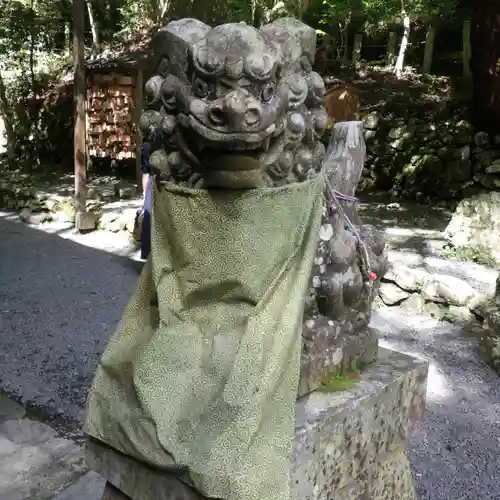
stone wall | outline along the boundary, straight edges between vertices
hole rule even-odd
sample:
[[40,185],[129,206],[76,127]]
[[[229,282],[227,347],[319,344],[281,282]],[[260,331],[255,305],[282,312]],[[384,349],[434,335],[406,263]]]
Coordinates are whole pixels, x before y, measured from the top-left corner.
[[475,132],[463,113],[440,121],[427,119],[424,112],[405,119],[372,112],[364,115],[363,119],[368,156],[360,186],[359,191],[390,190],[395,194],[419,201],[434,199],[449,200],[458,199],[476,194],[480,192],[500,189],[500,135],[490,139],[485,132]]

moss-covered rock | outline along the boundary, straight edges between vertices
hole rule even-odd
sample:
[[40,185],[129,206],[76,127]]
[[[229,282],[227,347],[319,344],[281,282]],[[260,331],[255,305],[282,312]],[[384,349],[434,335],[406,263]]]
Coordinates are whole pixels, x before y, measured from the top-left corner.
[[449,245],[448,251],[463,255],[462,260],[472,260],[486,264],[500,264],[500,192],[490,192],[464,199],[458,205],[448,226],[444,232]]

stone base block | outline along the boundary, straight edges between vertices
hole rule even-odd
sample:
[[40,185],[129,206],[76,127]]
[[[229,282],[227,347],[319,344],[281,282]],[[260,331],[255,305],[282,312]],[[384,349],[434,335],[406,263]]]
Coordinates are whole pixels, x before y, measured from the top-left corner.
[[75,216],[75,229],[80,232],[92,231],[96,229],[96,219],[95,215],[91,212],[77,212]]
[[[349,390],[325,393],[314,392],[300,399],[297,404],[297,418],[295,448],[291,463],[291,500],[414,500],[413,479],[403,451],[411,429],[423,418],[428,365],[409,356],[385,349],[380,349],[377,361],[368,367],[357,386]],[[150,468],[118,453],[95,441],[89,441],[87,448],[87,464],[132,500],[205,500],[200,495],[167,473]],[[123,500],[118,496],[108,496],[107,500]]]
[[403,449],[384,456],[378,463],[372,465],[365,475],[358,478],[340,490],[335,491],[333,497],[327,497],[337,500],[416,500],[416,494],[409,462],[406,457]]

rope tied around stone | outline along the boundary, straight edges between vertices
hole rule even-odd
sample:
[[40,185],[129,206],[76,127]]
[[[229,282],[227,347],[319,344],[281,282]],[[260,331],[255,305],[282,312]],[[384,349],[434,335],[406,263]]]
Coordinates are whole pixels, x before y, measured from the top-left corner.
[[352,222],[342,206],[341,201],[352,202],[356,202],[359,200],[355,197],[344,194],[334,188],[326,175],[324,175],[325,185],[330,203],[338,208],[347,226],[355,237],[357,246],[360,250],[362,263],[365,270],[365,277],[367,277],[369,281],[375,281],[377,277],[375,273],[371,269],[371,265],[369,255],[367,248],[354,224]]

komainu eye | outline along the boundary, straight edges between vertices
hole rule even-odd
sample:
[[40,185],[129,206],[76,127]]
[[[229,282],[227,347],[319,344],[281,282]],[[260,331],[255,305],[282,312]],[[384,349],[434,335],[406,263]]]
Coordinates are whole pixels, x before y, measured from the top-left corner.
[[268,83],[262,88],[261,95],[261,99],[263,102],[267,102],[271,100],[274,95],[275,91],[275,84],[273,83]]
[[208,96],[210,92],[210,87],[209,83],[202,79],[198,77],[194,80],[193,86],[195,95],[200,98],[204,98]]

